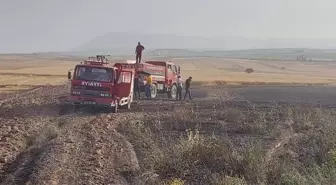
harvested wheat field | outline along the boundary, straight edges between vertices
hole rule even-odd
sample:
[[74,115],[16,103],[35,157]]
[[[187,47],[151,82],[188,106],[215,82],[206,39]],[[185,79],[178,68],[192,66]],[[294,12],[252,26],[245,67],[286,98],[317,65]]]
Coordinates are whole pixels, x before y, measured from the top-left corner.
[[[239,84],[243,83],[256,84],[335,84],[336,80],[336,65],[331,62],[327,63],[318,62],[314,63],[312,62],[306,63],[295,61],[260,61],[254,60],[234,59],[212,58],[195,58],[191,59],[173,59],[176,63],[180,64],[185,76],[192,76],[199,81],[207,82],[211,84],[215,81],[222,84]],[[248,68],[253,69],[253,73],[247,73],[245,72]]]
[[[118,113],[96,112],[84,109],[77,112],[65,104],[68,96],[69,88],[67,81],[67,72],[77,62],[72,59],[36,59],[5,56],[0,62],[1,83],[0,94],[0,184],[8,185],[15,184],[107,184],[124,185],[190,184],[336,184],[336,115],[334,109],[336,102],[336,88],[331,86],[312,86],[315,82],[322,83],[333,82],[334,78],[331,67],[315,66],[307,65],[307,72],[297,64],[274,63],[271,67],[262,62],[237,61],[237,67],[232,59],[223,64],[215,59],[199,59],[189,62],[178,58],[177,63],[181,64],[184,76],[192,75],[195,81],[224,81],[240,82],[238,86],[214,85],[210,86],[200,83],[192,87],[193,100],[175,101],[160,97],[155,100],[141,100],[135,102],[130,110],[122,110]],[[311,86],[296,87],[288,86],[244,86],[241,82],[268,82],[260,79],[277,79],[272,75],[286,76],[287,83],[303,83],[302,79],[310,79]],[[247,74],[244,68],[253,68],[254,72]],[[10,59],[15,64],[9,65],[6,61]],[[287,69],[290,74],[284,75]]]

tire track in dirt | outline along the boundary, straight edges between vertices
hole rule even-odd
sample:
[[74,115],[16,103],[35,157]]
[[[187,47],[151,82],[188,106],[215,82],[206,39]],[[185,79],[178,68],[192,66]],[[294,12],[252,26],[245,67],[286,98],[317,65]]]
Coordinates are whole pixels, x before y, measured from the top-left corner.
[[[68,107],[60,104],[66,97],[68,86],[63,87],[45,88],[28,93],[26,97],[19,96],[18,99],[13,98],[5,102],[2,114],[7,120],[14,120],[19,118],[31,127],[33,131],[25,134],[25,137],[21,136],[23,139],[19,141],[22,145],[17,152],[9,152],[9,154],[17,158],[6,161],[2,170],[0,181],[3,184],[107,184],[137,184],[136,174],[138,170],[139,166],[136,155],[131,144],[127,140],[126,138],[115,130],[118,124],[122,124],[130,120],[142,118],[143,114],[139,113],[134,113],[136,109],[142,109],[136,106],[130,111],[122,111],[117,114],[104,114],[92,115],[79,112],[78,114],[70,113]],[[161,101],[150,101],[153,107],[159,105]],[[23,144],[28,137],[30,141],[29,147]],[[174,104],[177,102],[169,103],[165,101],[161,105]],[[27,119],[31,119],[31,123],[26,123]]]
[[76,114],[66,114],[71,110],[61,104],[66,98],[68,91],[68,86],[64,86],[45,87],[26,93],[24,96],[17,94],[3,102],[0,114],[5,126],[10,125],[14,127],[20,127],[14,129],[16,134],[12,133],[1,132],[1,137],[7,138],[1,141],[1,145],[6,145],[0,158],[4,159],[1,164],[0,181],[1,184],[100,184],[108,183],[115,184],[137,184],[135,174],[139,167],[135,153],[132,146],[125,137],[118,133],[115,129],[117,125],[131,119],[136,119],[142,116],[141,114],[128,111],[122,111],[118,114],[103,114],[93,115],[80,113]]
[[[50,123],[53,117],[57,117],[59,112],[58,104],[60,103],[58,97],[67,92],[67,86],[46,86],[23,94],[19,93],[15,94],[11,97],[6,99],[0,107],[0,159],[0,182],[4,181],[7,172],[12,171],[16,168],[16,164],[20,163],[27,165],[33,165],[28,161],[35,161],[27,158],[26,156],[38,156],[38,151],[40,150],[31,149],[30,146],[35,134],[39,132],[45,125]],[[20,171],[19,176],[25,176]],[[31,152],[34,155],[30,155]]]
[[[75,176],[77,172],[75,168],[76,164],[72,160],[76,155],[76,147],[80,146],[82,138],[73,134],[70,127],[72,122],[76,124],[81,122],[90,121],[92,118],[86,116],[80,119],[80,116],[75,114],[70,114],[64,117],[55,118],[50,124],[45,126],[45,128],[36,133],[32,146],[25,151],[25,155],[18,156],[16,161],[12,162],[9,166],[13,169],[7,168],[3,184],[59,184],[59,178],[68,177],[68,178],[64,178],[65,182],[60,184],[73,184],[77,182],[70,180],[68,176]],[[38,150],[40,153],[32,153],[31,150]],[[30,172],[23,175],[21,174],[25,171]],[[72,172],[68,170],[72,168]],[[47,132],[43,131],[47,129]],[[61,138],[67,138],[66,140]],[[27,163],[31,165],[26,165]]]
[[[117,125],[124,124],[131,120],[143,119],[148,113],[157,111],[171,113],[176,107],[191,108],[200,113],[216,109],[222,109],[228,106],[236,106],[247,110],[256,108],[267,109],[268,105],[262,105],[258,107],[252,107],[248,102],[236,101],[222,105],[220,100],[202,96],[198,101],[182,101],[182,102],[166,100],[141,101],[137,104],[133,104],[131,110],[122,110],[116,114],[103,113],[97,114],[90,114],[83,112],[74,113],[66,106],[62,105],[67,96],[69,88],[66,86],[44,87],[17,99],[12,99],[3,104],[0,114],[4,129],[0,133],[1,138],[7,138],[0,142],[2,149],[0,159],[7,158],[0,166],[0,184],[51,184],[140,184],[137,180],[139,165],[133,147],[124,136],[116,131]],[[12,130],[7,133],[8,125]],[[241,136],[238,132],[231,134]],[[221,97],[221,93],[216,94]]]
[[[80,112],[78,114],[70,113],[66,110],[61,110],[68,107],[62,107],[57,110],[63,115],[52,117],[44,127],[35,133],[31,146],[25,149],[21,149],[15,160],[8,161],[2,169],[0,180],[0,184],[102,184],[106,183],[115,184],[129,184],[132,180],[132,174],[136,173],[139,166],[132,146],[122,135],[115,131],[117,125],[129,119],[139,117],[131,112],[116,114],[103,114],[93,115]],[[65,99],[61,95],[60,99]]]

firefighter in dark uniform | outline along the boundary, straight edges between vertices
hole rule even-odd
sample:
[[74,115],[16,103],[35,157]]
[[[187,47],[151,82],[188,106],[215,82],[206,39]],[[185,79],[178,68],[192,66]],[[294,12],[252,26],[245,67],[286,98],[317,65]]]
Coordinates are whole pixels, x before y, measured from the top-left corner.
[[189,99],[192,100],[190,88],[190,84],[191,84],[192,77],[190,77],[186,80],[185,85],[185,90],[184,101],[188,93],[189,96]]
[[142,53],[143,50],[145,49],[144,46],[141,45],[139,41],[135,51],[136,57],[136,63],[141,63]]
[[135,97],[139,100],[141,99],[140,94],[140,79],[141,79],[139,74],[135,77],[134,82],[134,93]]

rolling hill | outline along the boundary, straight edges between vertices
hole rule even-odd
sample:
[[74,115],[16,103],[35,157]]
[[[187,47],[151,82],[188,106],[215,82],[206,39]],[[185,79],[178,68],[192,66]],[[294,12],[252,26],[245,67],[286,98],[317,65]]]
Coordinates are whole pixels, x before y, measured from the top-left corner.
[[77,47],[72,50],[78,52],[99,50],[100,51],[127,52],[133,52],[138,41],[139,41],[145,46],[147,50],[160,49],[164,49],[168,48],[173,49],[208,50],[246,50],[250,49],[277,48],[308,48],[331,49],[336,49],[336,39],[331,39],[303,38],[299,39],[295,38],[271,39],[254,39],[243,37],[214,37],[192,36],[181,36],[165,34],[153,34],[133,33],[111,32],[104,35],[96,37]]

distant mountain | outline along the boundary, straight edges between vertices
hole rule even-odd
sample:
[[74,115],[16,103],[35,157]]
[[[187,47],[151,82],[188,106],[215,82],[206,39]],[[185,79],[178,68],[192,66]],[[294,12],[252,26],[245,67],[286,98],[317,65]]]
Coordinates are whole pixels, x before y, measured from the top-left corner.
[[[185,57],[183,58],[192,57],[224,57],[239,58],[269,60],[295,60],[299,57],[303,56],[309,60],[309,59],[321,61],[326,60],[336,60],[336,49],[320,49],[298,48],[277,48],[273,49],[259,49],[237,50],[202,50],[180,49],[160,49],[150,50],[145,53],[145,57],[158,58],[167,58]],[[109,52],[107,50],[105,53],[101,50],[93,52],[44,52],[34,53],[33,55],[45,56],[48,57],[79,57],[79,56],[84,57],[90,56],[98,54],[105,54]],[[112,54],[113,59],[122,58],[129,58],[135,56],[128,53],[124,54]]]
[[261,44],[259,40],[254,39],[250,39],[242,37],[215,37],[207,38],[209,37],[191,36],[180,36],[164,34],[149,34],[127,33],[112,32],[102,36],[97,37],[72,50],[77,52],[80,51],[106,51],[123,53],[130,52],[133,54],[137,43],[139,41],[146,47],[146,51],[156,49],[172,48],[177,49],[189,49],[208,50],[219,49],[223,50],[246,49],[257,48]]
[[316,48],[327,49],[336,48],[336,39],[297,39],[293,38],[283,39],[254,39],[243,37],[212,37],[190,36],[180,36],[165,34],[154,34],[132,33],[113,32],[97,37],[73,49],[71,52],[83,52],[119,54],[133,54],[137,43],[139,40],[145,47],[147,52],[156,49],[179,49],[202,50],[245,50],[252,49],[275,48]]
[[260,49],[238,50],[207,50],[201,51],[182,49],[157,49],[147,53],[147,56],[162,57],[222,57],[243,58],[275,60],[296,60],[300,56],[304,56],[308,59],[320,60],[325,59],[331,59],[336,60],[336,49],[320,49],[298,48],[275,48],[273,49]]

